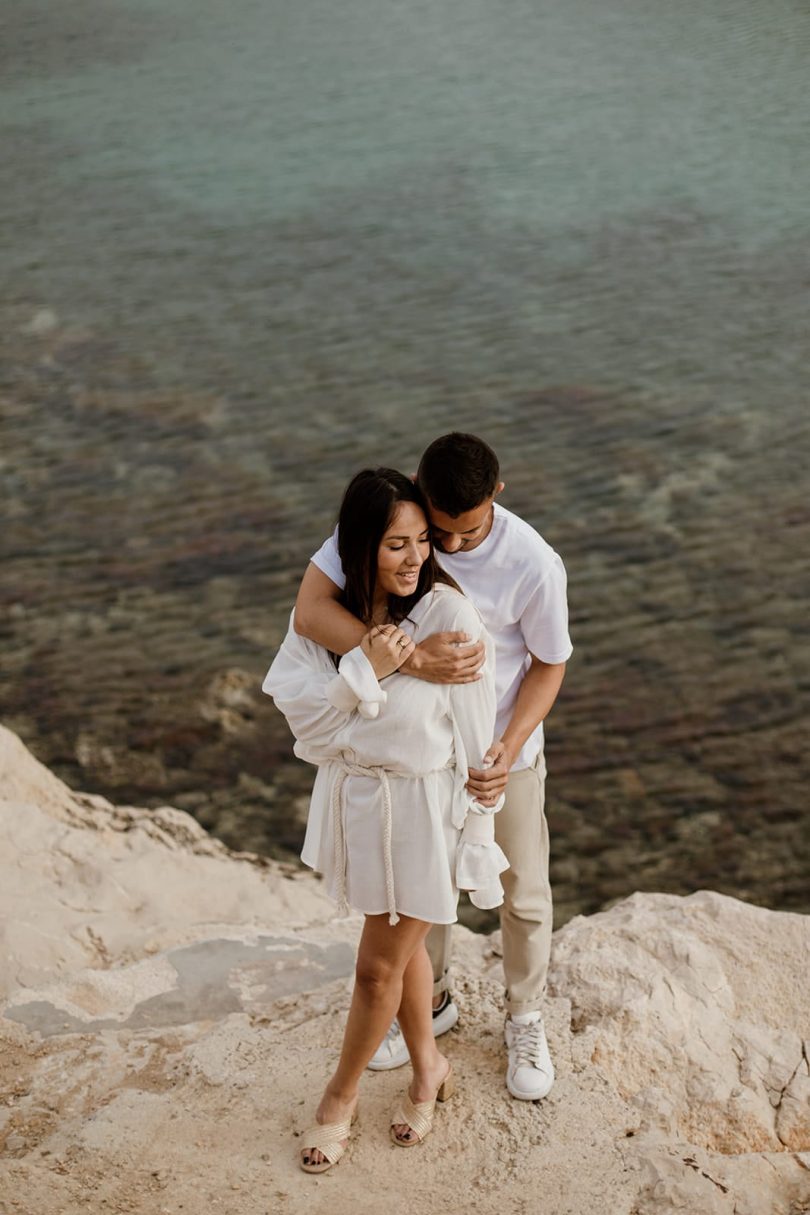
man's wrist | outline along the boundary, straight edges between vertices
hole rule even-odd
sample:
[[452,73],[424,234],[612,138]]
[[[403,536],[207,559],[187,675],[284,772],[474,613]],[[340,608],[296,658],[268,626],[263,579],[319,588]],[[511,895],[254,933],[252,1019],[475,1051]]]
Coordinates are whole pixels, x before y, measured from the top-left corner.
[[511,770],[520,753],[521,747],[504,737],[501,741],[504,748],[502,758],[507,769]]
[[420,651],[419,643],[413,652],[400,668],[401,672],[415,677],[420,678],[423,664],[423,660]]

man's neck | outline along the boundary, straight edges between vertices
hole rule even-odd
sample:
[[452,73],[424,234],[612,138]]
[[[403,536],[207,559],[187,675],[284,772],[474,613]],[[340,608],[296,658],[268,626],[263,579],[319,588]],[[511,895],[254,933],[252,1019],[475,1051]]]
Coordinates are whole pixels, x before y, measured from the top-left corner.
[[491,531],[494,523],[495,503],[493,502],[491,506],[487,524],[483,534],[478,541],[478,545],[481,543],[487,538]]

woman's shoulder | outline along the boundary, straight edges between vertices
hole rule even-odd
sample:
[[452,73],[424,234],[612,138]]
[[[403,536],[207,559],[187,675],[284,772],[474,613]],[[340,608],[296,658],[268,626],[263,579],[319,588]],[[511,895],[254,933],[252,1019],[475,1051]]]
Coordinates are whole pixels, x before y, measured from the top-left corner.
[[287,632],[272,662],[263,685],[263,690],[268,692],[270,684],[284,673],[297,668],[306,667],[314,671],[328,672],[333,669],[332,661],[327,651],[321,646],[296,632],[294,625],[294,612],[290,618]]
[[466,631],[477,638],[483,628],[483,621],[476,607],[462,592],[444,583],[437,583],[431,591],[424,597],[425,609],[419,622],[420,626],[429,625],[431,632],[444,631]]

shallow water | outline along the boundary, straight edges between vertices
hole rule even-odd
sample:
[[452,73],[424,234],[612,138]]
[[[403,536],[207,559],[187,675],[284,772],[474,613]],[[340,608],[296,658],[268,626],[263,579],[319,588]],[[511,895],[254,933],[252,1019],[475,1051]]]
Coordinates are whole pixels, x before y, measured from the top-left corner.
[[451,427],[479,431],[499,450],[507,486],[503,501],[534,523],[567,560],[576,655],[549,727],[549,807],[559,919],[634,890],[712,887],[773,906],[808,910],[810,484],[806,376],[810,251],[807,62],[810,14],[793,3],[465,2],[324,5],[174,0],[17,4],[0,19],[4,61],[0,87],[0,221],[3,233],[2,406],[4,499],[0,715],[71,782],[124,801],[182,804],[231,843],[284,855],[298,848],[309,774],[291,758],[286,729],[256,688],[282,633],[300,573],[331,522],[343,484],[358,466],[383,461],[412,471],[424,442]]

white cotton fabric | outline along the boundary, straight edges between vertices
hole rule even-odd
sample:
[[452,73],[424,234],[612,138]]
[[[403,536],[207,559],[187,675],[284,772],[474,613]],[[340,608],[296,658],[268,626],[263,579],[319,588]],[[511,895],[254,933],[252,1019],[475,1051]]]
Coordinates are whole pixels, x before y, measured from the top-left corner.
[[[437,631],[461,629],[486,642],[487,656],[482,680],[464,685],[436,685],[395,673],[380,682],[359,646],[341,659],[338,673],[327,651],[290,629],[262,685],[286,717],[296,738],[295,754],[318,766],[301,859],[323,875],[330,894],[339,901],[344,890],[348,905],[367,914],[407,915],[433,923],[454,923],[459,888],[469,890],[472,902],[481,907],[497,907],[504,899],[499,875],[509,864],[494,839],[494,814],[504,802],[502,797],[494,808],[481,807],[464,789],[470,766],[479,767],[492,740],[496,707],[492,643],[473,604],[452,588],[440,585],[422,599],[400,627],[417,641]],[[386,791],[390,792],[390,848],[386,848]],[[390,857],[394,891],[386,880],[386,856]],[[335,822],[335,791],[339,794],[339,823]]]
[[[482,543],[470,551],[447,554],[436,548],[437,559],[478,609],[495,646],[497,714],[494,738],[502,736],[513,714],[519,688],[533,655],[549,665],[567,661],[573,651],[568,630],[567,581],[564,565],[558,554],[529,524],[495,502],[492,528]],[[345,584],[335,531],[312,557],[312,562],[342,590]],[[542,723],[525,742],[512,770],[532,767],[544,744]]]

